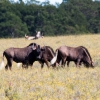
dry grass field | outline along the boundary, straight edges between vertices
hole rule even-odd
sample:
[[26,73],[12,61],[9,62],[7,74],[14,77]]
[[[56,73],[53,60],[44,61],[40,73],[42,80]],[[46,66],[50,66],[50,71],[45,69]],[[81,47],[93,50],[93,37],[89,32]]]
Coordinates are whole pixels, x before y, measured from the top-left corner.
[[[1,63],[2,54],[4,50],[10,47],[24,47],[28,45],[33,42],[34,42],[41,45],[42,46],[46,45],[51,46],[54,50],[63,45],[72,46],[74,47],[79,46],[81,45],[86,47],[89,51],[93,60],[96,65],[97,66],[93,69],[94,68],[88,68],[88,69],[83,66],[80,68],[76,68],[74,64],[75,63],[71,63],[69,68],[68,69],[67,64],[65,68],[58,67],[58,71],[57,69],[51,69],[53,68],[48,69],[46,65],[45,65],[43,69],[41,71],[40,64],[37,62],[36,61],[33,65],[33,67],[26,70],[21,68],[21,67],[18,68],[16,63],[13,62],[12,71],[5,71],[5,69],[0,70],[0,100],[100,100],[100,39],[100,35],[73,35],[75,36],[70,35],[68,36],[46,37],[36,40],[32,40],[28,41],[23,38],[9,39],[0,39],[0,61]],[[4,60],[6,65],[6,57]]]

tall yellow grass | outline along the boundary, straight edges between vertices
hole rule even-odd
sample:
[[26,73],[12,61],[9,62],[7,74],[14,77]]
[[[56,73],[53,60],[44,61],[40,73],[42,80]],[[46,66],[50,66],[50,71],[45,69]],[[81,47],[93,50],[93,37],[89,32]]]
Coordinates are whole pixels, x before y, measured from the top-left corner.
[[[83,66],[79,69],[76,68],[74,64],[75,63],[71,63],[69,69],[67,66],[64,68],[52,69],[53,68],[48,69],[46,65],[45,65],[43,69],[41,71],[40,64],[37,62],[36,61],[33,65],[32,69],[30,68],[26,70],[21,68],[22,67],[18,68],[16,63],[13,62],[12,71],[5,71],[5,69],[1,70],[0,71],[0,100],[100,100],[100,41],[99,43],[100,35],[76,35],[72,36],[71,35],[67,36],[47,37],[46,37],[36,40],[32,40],[28,41],[23,38],[9,39],[0,39],[0,63],[2,59],[2,54],[4,50],[10,47],[24,47],[28,45],[33,42],[34,42],[41,45],[42,46],[46,45],[50,46],[55,50],[59,47],[63,45],[72,46],[74,47],[79,46],[85,46],[89,51],[93,60],[96,64],[96,66],[94,69],[90,68],[88,68],[88,69]],[[4,59],[5,63],[6,65],[6,59]]]

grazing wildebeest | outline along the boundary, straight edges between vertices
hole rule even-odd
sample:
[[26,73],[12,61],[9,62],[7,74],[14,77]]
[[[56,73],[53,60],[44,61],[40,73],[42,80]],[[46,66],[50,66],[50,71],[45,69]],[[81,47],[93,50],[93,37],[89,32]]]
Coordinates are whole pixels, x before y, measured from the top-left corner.
[[86,67],[94,67],[92,59],[89,52],[88,52],[87,48],[83,47],[84,46],[74,47],[63,46],[59,47],[56,51],[57,52],[56,55],[57,53],[56,57],[54,57],[51,61],[51,65],[55,63],[56,60],[57,64],[58,62],[59,64],[62,59],[62,66],[65,66],[66,61],[68,61],[67,64],[69,67],[69,62],[71,61],[75,61],[73,62],[77,65],[75,66],[78,67],[83,63]]
[[[16,48],[12,47],[7,49],[3,52],[3,57],[1,65],[5,65],[4,64],[4,56],[5,56],[7,60],[7,65],[6,63],[5,69],[7,70],[9,66],[10,71],[12,66],[12,61],[15,61],[17,63],[22,63],[23,67],[25,65],[27,65],[28,68],[28,65],[32,65],[35,60],[40,54],[41,50],[40,52],[41,48],[40,50],[40,45],[37,45],[36,43],[32,43],[30,44],[26,47],[22,48]],[[1,67],[3,66],[0,66],[0,68]]]

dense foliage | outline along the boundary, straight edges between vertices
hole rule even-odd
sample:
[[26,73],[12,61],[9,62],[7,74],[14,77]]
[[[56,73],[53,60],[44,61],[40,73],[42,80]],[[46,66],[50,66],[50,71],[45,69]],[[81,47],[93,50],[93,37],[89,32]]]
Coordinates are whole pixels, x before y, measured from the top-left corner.
[[13,0],[0,0],[0,37],[21,37],[25,35],[23,34],[33,35],[37,32],[35,31],[43,31],[44,34],[48,36],[52,35],[64,35],[71,34],[96,33],[100,33],[100,3],[99,1],[85,0],[67,0],[67,2],[62,2],[61,4],[57,3],[55,5],[51,5],[48,0],[46,2],[42,2],[42,3],[35,0],[26,0],[26,2],[23,2],[23,0],[19,0],[18,2],[14,2]]

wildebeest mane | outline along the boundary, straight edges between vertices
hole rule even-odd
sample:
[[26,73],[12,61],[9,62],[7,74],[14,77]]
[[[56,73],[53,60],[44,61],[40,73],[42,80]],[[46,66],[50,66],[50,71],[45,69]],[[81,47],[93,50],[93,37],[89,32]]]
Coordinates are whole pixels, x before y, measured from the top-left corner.
[[54,54],[54,50],[49,46],[46,47],[50,48],[50,51],[51,49]]
[[89,52],[86,47],[82,46],[79,46],[84,49],[85,49],[88,54],[90,58],[91,61],[92,59]]

